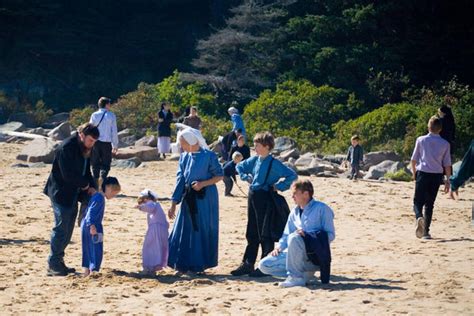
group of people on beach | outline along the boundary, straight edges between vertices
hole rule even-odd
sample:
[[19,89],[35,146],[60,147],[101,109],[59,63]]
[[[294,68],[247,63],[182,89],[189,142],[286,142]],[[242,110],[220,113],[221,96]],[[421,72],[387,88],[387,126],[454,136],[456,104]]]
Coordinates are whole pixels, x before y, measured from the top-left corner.
[[[229,273],[235,276],[263,277],[269,275],[286,278],[279,286],[285,287],[302,286],[314,279],[315,271],[320,270],[322,283],[329,282],[331,261],[330,244],[335,238],[334,213],[330,207],[314,198],[314,189],[310,180],[298,180],[295,172],[270,154],[275,144],[273,135],[269,132],[257,133],[253,139],[256,155],[250,157],[250,148],[244,143],[247,137],[242,119],[237,109],[231,106],[228,111],[233,123],[222,158],[222,166],[216,153],[210,150],[200,131],[202,124],[195,108],[190,108],[190,114],[184,118],[184,126],[176,135],[181,152],[170,207],[166,214],[174,221],[170,234],[167,218],[155,192],[147,188],[139,193],[136,207],[147,214],[148,226],[142,250],[142,273],[152,275],[167,266],[175,270],[177,275],[204,273],[207,269],[218,266],[219,220],[219,196],[216,183],[224,179],[226,196],[232,196],[232,186],[238,174],[241,180],[249,183],[247,211],[246,245],[241,264]],[[99,111],[92,114],[90,122],[80,126],[76,133],[62,143],[56,152],[51,171],[44,190],[51,200],[54,216],[54,225],[51,235],[51,250],[48,260],[48,275],[60,277],[76,271],[64,263],[64,252],[71,239],[78,210],[78,202],[84,205],[79,213],[82,243],[82,265],[85,275],[99,271],[102,263],[104,232],[102,223],[106,200],[115,197],[121,190],[119,182],[115,177],[108,176],[112,154],[118,150],[116,119],[112,111],[110,98],[99,98]],[[431,134],[418,139],[412,159],[416,168],[415,213],[420,219],[421,207],[425,205],[425,221],[417,220],[417,237],[420,224],[424,227],[423,236],[428,235],[433,203],[436,195],[434,182],[440,183],[440,177],[430,177],[432,172],[440,173],[439,166],[445,169],[446,177],[450,175],[449,143],[437,138],[441,124],[439,120],[431,118],[428,127]],[[169,104],[164,102],[159,113],[158,137],[158,150],[164,156],[170,151],[171,123],[173,119]],[[349,152],[354,171],[350,174],[357,177],[359,157],[358,139],[354,138]],[[286,201],[278,192],[290,189],[296,206],[290,210]],[[261,248],[261,260],[257,263],[258,249]]]

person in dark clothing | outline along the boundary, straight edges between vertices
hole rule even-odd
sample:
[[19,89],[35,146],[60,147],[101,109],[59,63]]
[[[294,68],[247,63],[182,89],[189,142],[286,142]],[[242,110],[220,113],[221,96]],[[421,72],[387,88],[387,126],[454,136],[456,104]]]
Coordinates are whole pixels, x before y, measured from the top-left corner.
[[229,154],[233,144],[241,134],[241,131],[242,130],[238,129],[229,133],[224,136],[221,142],[222,144],[222,149],[221,154],[224,161],[228,161],[229,159]]
[[448,106],[443,106],[438,109],[438,115],[440,118],[442,126],[442,129],[440,133],[440,136],[447,141],[450,145],[450,152],[451,156],[453,155],[455,146],[455,121],[452,112],[451,108]]
[[162,154],[164,159],[166,154],[170,152],[171,130],[171,124],[173,121],[173,115],[171,111],[171,107],[169,103],[163,102],[161,105],[161,109],[158,114],[158,145],[157,143],[158,149],[158,155]]
[[[458,188],[464,184],[464,182],[474,175],[474,140],[472,140],[469,148],[465,154],[462,161],[461,165],[458,170],[457,169],[449,179],[450,183],[449,195],[452,200],[458,195]],[[473,209],[473,215],[474,213],[474,207]],[[473,218],[474,221],[474,215]]]
[[350,162],[351,166],[351,170],[350,179],[352,180],[356,180],[358,176],[360,168],[360,162],[363,161],[363,150],[361,146],[359,144],[359,140],[360,142],[359,136],[355,135],[351,137],[351,145],[348,150],[347,157],[347,161]]
[[90,170],[90,155],[93,147],[99,136],[99,129],[90,122],[79,127],[78,131],[61,144],[55,154],[51,171],[44,189],[44,193],[51,199],[52,206],[54,213],[54,226],[52,230],[50,246],[51,250],[48,260],[48,267],[47,274],[50,276],[64,276],[75,271],[75,269],[67,267],[64,262],[64,251],[70,241],[74,227],[74,225],[78,210],[77,202],[79,193],[86,191],[90,196],[96,192],[96,184]]
[[232,154],[232,160],[225,163],[223,167],[224,175],[223,182],[224,180],[225,188],[225,196],[229,196],[231,197],[233,196],[231,192],[233,187],[233,183],[237,181],[236,176],[237,173],[235,168],[237,164],[243,160],[243,155],[239,152],[237,151]]
[[229,156],[229,158],[231,158],[235,152],[240,152],[243,158],[243,160],[250,158],[250,148],[245,143],[245,136],[241,135],[237,137],[237,144],[231,148]]

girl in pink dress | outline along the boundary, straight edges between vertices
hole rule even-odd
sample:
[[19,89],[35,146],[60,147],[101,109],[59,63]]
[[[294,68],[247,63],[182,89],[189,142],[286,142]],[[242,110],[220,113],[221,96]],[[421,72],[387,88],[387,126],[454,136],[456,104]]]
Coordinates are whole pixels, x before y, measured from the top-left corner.
[[164,212],[161,206],[157,201],[157,195],[153,192],[145,188],[139,195],[137,208],[142,211],[147,213],[148,229],[145,236],[142,252],[142,259],[143,273],[148,274],[154,274],[167,265],[168,257],[168,229],[169,225]]

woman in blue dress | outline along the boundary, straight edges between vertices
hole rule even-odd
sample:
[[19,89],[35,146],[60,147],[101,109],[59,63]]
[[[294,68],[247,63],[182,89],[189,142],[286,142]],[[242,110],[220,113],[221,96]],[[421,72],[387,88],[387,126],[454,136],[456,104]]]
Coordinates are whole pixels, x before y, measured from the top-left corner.
[[168,214],[170,218],[175,218],[176,204],[182,203],[169,238],[169,251],[168,266],[181,273],[192,272],[200,273],[209,268],[217,266],[218,258],[218,235],[219,231],[218,192],[215,184],[223,179],[223,172],[215,153],[207,149],[206,142],[198,130],[191,128],[186,128],[178,133],[178,140],[184,152],[180,156],[176,185],[172,197],[172,204]]

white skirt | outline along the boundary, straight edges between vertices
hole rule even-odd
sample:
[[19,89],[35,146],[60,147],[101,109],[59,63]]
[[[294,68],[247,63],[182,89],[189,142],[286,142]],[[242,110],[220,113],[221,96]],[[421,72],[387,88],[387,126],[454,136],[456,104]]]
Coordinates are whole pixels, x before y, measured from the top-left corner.
[[162,136],[158,137],[158,145],[157,143],[159,153],[169,153],[170,151],[170,139],[172,138],[165,136]]

